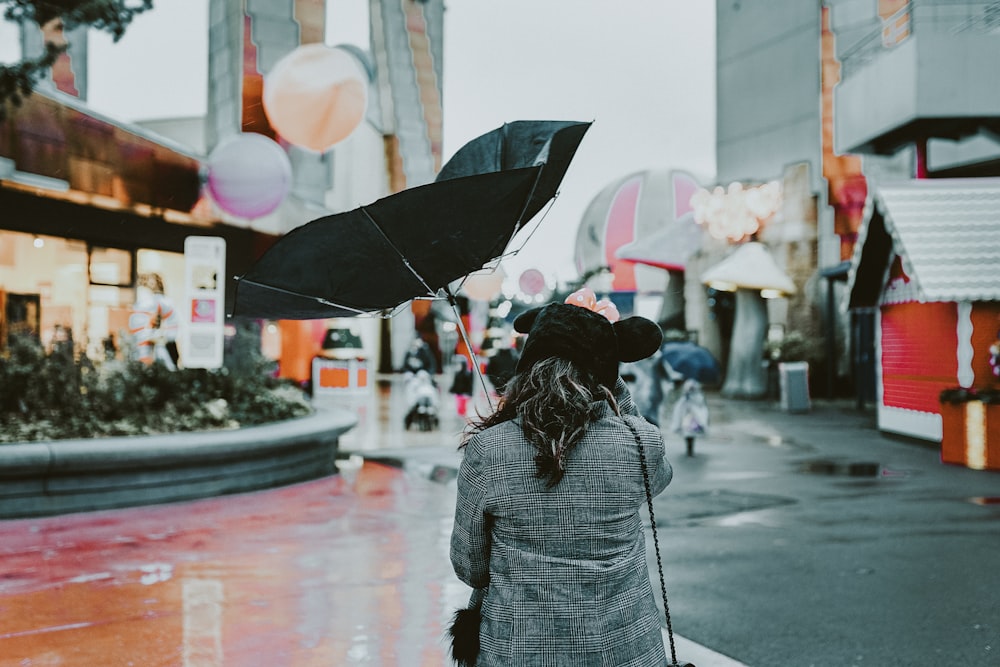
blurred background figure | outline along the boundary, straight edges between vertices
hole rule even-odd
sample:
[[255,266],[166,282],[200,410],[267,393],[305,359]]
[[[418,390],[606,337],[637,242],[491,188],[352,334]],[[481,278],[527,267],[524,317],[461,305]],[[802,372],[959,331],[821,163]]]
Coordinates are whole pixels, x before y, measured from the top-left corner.
[[51,354],[61,356],[71,361],[74,359],[74,345],[72,329],[61,324],[57,323],[54,327],[51,342]]
[[444,363],[443,354],[441,350],[438,329],[438,318],[433,309],[428,308],[426,313],[421,316],[415,315],[415,329],[420,339],[426,344],[428,352],[433,361],[433,366],[426,370],[433,375],[441,372],[444,367]]
[[651,357],[629,365],[629,369],[634,376],[634,387],[633,394],[635,402],[641,416],[654,425],[660,425],[660,414],[662,409],[671,407],[679,394],[684,378],[662,359],[662,353],[658,352]]
[[438,410],[439,400],[438,389],[431,376],[424,368],[412,373],[407,373],[405,390],[408,408],[404,421],[404,426],[408,430],[415,425],[420,431],[428,431],[436,429],[439,423]]
[[709,420],[709,409],[701,385],[697,380],[689,379],[684,381],[680,394],[673,409],[670,427],[672,431],[684,437],[688,456],[694,456],[695,438],[706,434]]
[[505,337],[497,340],[494,346],[490,351],[486,365],[485,372],[497,395],[502,394],[504,387],[513,376],[520,356],[516,348],[511,334],[507,333]]
[[170,299],[165,296],[162,278],[156,273],[144,273],[139,276],[135,303],[129,317],[129,333],[133,337],[136,358],[145,363],[162,363],[173,370],[177,370],[179,363],[179,353],[176,342],[179,326],[179,317]]
[[423,338],[418,337],[413,339],[407,352],[404,358],[403,367],[403,371],[409,373],[416,373],[422,370],[431,375],[437,374],[439,372],[436,358],[433,351],[430,346]]
[[451,385],[449,390],[455,397],[456,412],[461,416],[465,416],[467,412],[467,403],[473,392],[473,374],[468,360],[464,355],[458,358],[458,367],[453,376]]
[[105,360],[110,361],[116,359],[118,352],[118,347],[113,333],[110,333],[102,339],[102,344],[105,355]]

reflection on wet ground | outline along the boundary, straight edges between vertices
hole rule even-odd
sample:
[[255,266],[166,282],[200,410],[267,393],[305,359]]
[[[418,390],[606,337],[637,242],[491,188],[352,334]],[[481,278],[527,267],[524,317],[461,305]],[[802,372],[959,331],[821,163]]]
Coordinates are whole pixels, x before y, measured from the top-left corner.
[[[422,431],[416,427],[406,428],[403,420],[408,408],[404,376],[381,376],[375,387],[365,391],[350,392],[330,397],[318,397],[313,401],[321,408],[329,404],[349,410],[358,417],[358,424],[342,436],[340,446],[341,450],[366,453],[377,450],[413,449],[430,446],[457,447],[466,424],[466,418],[458,414],[455,404],[455,397],[446,391],[451,382],[448,375],[436,375],[438,428],[430,431]],[[468,402],[467,415],[473,418],[477,413],[488,414],[491,410],[490,399],[481,388],[477,388],[477,394]]]
[[0,552],[4,565],[0,583],[0,665],[113,665],[206,667],[220,665],[445,665],[442,629],[450,613],[465,601],[466,591],[451,572],[447,549],[454,492],[448,486],[410,478],[399,470],[367,461],[347,475],[265,492],[188,503],[0,523]]
[[[879,476],[881,468],[879,464],[874,462],[862,461],[843,462],[824,459],[815,459],[799,463],[799,471],[807,473],[825,475],[845,475],[851,477],[875,477]],[[899,476],[898,471],[888,471],[885,477]]]
[[671,495],[668,503],[660,503],[661,507],[656,512],[658,522],[664,525],[675,525],[692,526],[713,518],[724,517],[728,520],[718,525],[740,525],[740,517],[752,512],[795,503],[794,499],[775,495],[754,493],[739,493],[721,489],[702,491]]

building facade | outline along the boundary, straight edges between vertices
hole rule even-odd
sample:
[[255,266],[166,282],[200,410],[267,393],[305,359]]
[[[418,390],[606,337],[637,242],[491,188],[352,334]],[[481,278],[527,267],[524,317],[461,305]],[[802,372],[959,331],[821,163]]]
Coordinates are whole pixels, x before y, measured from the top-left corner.
[[[350,209],[396,191],[432,181],[441,159],[441,74],[443,2],[368,1],[371,23],[369,48],[349,47],[367,76],[368,103],[363,122],[345,140],[320,153],[289,144],[270,126],[261,102],[265,75],[285,56],[302,45],[323,42],[327,12],[336,11],[324,0],[280,0],[276,2],[208,0],[209,26],[207,115],[202,118],[158,119],[145,123],[125,123],[87,108],[87,37],[85,28],[66,34],[70,48],[20,108],[9,105],[0,133],[0,333],[26,332],[47,344],[71,330],[77,351],[99,359],[128,342],[128,313],[136,301],[139,275],[153,271],[161,276],[167,296],[180,305],[184,297],[184,241],[189,236],[219,236],[226,242],[225,290],[228,313],[235,289],[234,277],[242,274],[280,235],[317,217]],[[205,192],[206,166],[218,145],[247,133],[259,133],[280,143],[292,167],[291,190],[274,211],[247,219],[227,212]],[[280,360],[282,342],[268,339],[269,331],[289,346],[319,349],[325,327],[264,322],[264,349]],[[376,318],[357,323],[371,355],[380,353],[380,336],[393,336],[393,326],[412,334],[412,320],[385,326]],[[22,52],[36,54],[50,37],[34,25],[22,26]]]
[[[786,184],[783,212],[760,236],[779,264],[797,282],[798,297],[772,300],[767,307],[771,327],[776,333],[797,331],[826,340],[827,387],[847,388],[858,395],[859,403],[872,399],[876,373],[878,313],[867,309],[846,310],[848,273],[872,195],[880,183],[917,178],[996,175],[1000,151],[996,123],[1000,109],[1000,88],[989,84],[1000,38],[996,3],[943,0],[837,0],[754,2],[717,2],[718,183],[759,183],[777,179]],[[799,187],[790,192],[788,175],[797,171]]]

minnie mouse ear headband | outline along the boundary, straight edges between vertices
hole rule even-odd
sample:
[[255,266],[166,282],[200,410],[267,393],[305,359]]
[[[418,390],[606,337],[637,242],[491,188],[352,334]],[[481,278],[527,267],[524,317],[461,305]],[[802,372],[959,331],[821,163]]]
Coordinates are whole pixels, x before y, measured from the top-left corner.
[[599,381],[606,386],[613,387],[617,379],[619,362],[638,361],[654,354],[662,344],[662,333],[658,325],[646,318],[635,316],[621,320],[614,304],[606,300],[597,301],[592,289],[584,288],[569,296],[564,304],[555,303],[525,311],[513,321],[514,330],[528,335],[516,368],[519,373],[528,369],[536,362],[551,357],[564,358],[595,372]]

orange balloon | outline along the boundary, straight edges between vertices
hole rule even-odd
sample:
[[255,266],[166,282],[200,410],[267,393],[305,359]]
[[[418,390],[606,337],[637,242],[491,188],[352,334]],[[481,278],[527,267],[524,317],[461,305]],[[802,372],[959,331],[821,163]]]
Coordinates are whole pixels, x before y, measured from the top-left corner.
[[481,271],[470,274],[465,280],[462,285],[462,289],[468,297],[476,300],[485,301],[489,301],[500,294],[503,282],[506,278],[506,274],[503,269],[498,267],[495,271]]
[[367,76],[355,56],[345,50],[320,44],[310,44],[299,47],[281,59],[265,77],[262,99],[265,113],[272,127],[289,143],[321,153],[348,137],[363,121],[367,104]]

